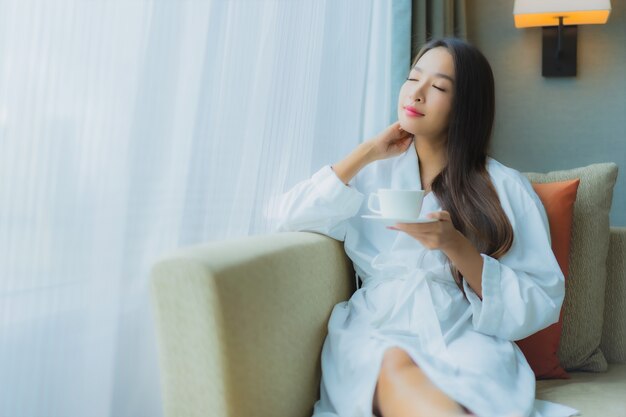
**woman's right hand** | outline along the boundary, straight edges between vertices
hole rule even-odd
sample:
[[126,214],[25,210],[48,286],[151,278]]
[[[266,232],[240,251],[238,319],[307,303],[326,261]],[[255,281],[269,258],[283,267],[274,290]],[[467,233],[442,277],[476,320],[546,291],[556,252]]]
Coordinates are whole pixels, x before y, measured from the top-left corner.
[[413,142],[414,135],[401,129],[399,120],[395,122],[383,130],[383,131],[367,142],[370,148],[371,160],[378,160],[390,158],[398,155],[406,151]]
[[331,166],[339,179],[346,184],[365,166],[374,161],[389,158],[400,154],[406,151],[413,141],[413,134],[412,134],[401,129],[399,122],[395,122],[373,138],[362,143],[356,148],[345,158],[341,161]]

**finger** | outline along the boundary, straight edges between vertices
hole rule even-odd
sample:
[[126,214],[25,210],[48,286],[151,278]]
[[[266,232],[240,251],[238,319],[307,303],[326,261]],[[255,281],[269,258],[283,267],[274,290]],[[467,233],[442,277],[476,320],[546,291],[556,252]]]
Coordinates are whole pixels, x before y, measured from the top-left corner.
[[394,230],[405,231],[407,231],[411,229],[412,228],[410,227],[415,225],[411,223],[407,223],[397,222],[394,226],[390,226],[387,228],[390,228]]
[[409,138],[411,134],[403,130],[399,130],[394,133],[393,138],[392,140],[399,141],[403,141],[408,138]]
[[396,229],[410,233],[417,233],[415,234],[427,233],[431,228],[432,224],[424,223],[396,223]]
[[438,211],[436,212],[432,212],[427,214],[427,217],[444,221],[450,221],[451,219],[449,212],[445,211]]

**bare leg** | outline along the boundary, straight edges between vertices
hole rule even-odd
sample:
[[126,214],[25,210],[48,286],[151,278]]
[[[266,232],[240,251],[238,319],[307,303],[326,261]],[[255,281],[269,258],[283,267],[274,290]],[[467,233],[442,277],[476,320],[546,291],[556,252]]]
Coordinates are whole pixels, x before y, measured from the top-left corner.
[[468,416],[462,406],[449,397],[435,386],[418,367],[404,350],[395,347],[389,349],[385,352],[374,397],[373,410],[376,415],[384,417],[435,417]]

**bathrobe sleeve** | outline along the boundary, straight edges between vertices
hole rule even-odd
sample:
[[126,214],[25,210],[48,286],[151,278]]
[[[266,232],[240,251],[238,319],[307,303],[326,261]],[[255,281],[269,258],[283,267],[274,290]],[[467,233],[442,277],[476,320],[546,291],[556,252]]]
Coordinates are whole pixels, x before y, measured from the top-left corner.
[[325,165],[310,178],[298,183],[288,191],[278,197],[275,203],[271,217],[276,221],[273,230],[277,232],[290,231],[308,231],[321,233],[340,241],[344,240],[346,235],[348,219],[357,214],[366,196],[355,188],[356,177],[347,185],[340,180],[330,165]]
[[485,254],[481,254],[484,261],[482,276],[482,301],[464,279],[463,284],[473,312],[473,326],[477,331],[512,341],[523,339],[558,321],[565,293],[564,277],[552,251],[548,221],[544,208],[529,183],[517,190],[516,198],[500,195],[501,201],[505,200],[508,204],[503,204],[514,230],[514,238],[512,246],[509,251],[499,259],[495,259]]

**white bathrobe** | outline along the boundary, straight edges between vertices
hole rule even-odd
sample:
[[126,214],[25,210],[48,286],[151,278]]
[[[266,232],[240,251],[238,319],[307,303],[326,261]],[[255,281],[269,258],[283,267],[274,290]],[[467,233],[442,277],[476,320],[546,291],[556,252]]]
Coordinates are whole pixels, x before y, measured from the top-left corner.
[[[420,189],[419,163],[415,148],[411,147],[398,156],[368,164],[346,186],[327,164],[310,178],[302,181],[278,198],[272,217],[277,219],[276,231],[313,231],[343,241],[346,252],[353,262],[358,288],[348,301],[339,302],[332,311],[322,352],[322,376],[319,399],[314,406],[314,417],[371,417],[374,392],[384,351],[393,346],[403,348],[433,383],[450,397],[481,417],[502,416],[515,412],[532,417],[565,417],[579,414],[577,410],[560,404],[535,399],[535,377],[522,352],[513,341],[524,338],[558,321],[565,291],[564,278],[551,249],[548,223],[544,208],[528,180],[518,172],[488,157],[487,169],[514,231],[514,242],[508,253],[498,260],[483,253],[482,301],[464,280],[469,303],[455,283],[443,252],[426,248],[406,233],[387,229],[383,223],[360,216],[371,213],[367,207],[367,196],[379,188]],[[420,217],[443,209],[433,192],[424,197]]]

